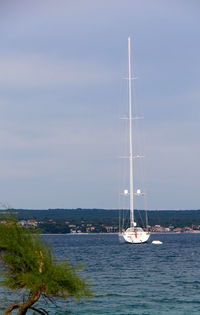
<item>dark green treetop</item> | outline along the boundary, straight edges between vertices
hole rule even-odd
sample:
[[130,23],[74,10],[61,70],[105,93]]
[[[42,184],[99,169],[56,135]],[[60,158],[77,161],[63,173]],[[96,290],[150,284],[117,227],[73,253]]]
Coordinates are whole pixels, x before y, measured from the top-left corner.
[[[4,314],[12,314],[13,310],[18,309],[18,315],[26,314],[29,309],[31,309],[40,314],[48,314],[45,310],[32,306],[42,297],[51,302],[53,297],[68,298],[72,297],[78,299],[82,297],[89,297],[91,292],[87,280],[84,279],[78,274],[79,266],[72,266],[70,262],[68,261],[58,263],[53,256],[49,246],[45,244],[39,235],[32,232],[19,226],[14,218],[12,216],[7,218],[0,225],[0,262],[2,265],[2,272],[3,279],[0,285],[21,293],[22,302],[14,303],[5,310]],[[27,299],[24,301],[24,296]]]

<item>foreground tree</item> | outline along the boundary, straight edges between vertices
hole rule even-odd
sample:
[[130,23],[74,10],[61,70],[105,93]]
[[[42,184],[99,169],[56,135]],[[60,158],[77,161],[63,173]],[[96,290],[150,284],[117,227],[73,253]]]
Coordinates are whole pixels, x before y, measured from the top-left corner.
[[49,246],[44,243],[39,235],[34,234],[26,229],[21,228],[13,217],[8,217],[0,226],[0,258],[3,280],[0,285],[20,293],[21,301],[8,306],[3,315],[12,314],[12,311],[18,309],[18,315],[22,315],[26,314],[28,310],[32,310],[40,314],[47,314],[47,311],[33,305],[42,297],[48,301],[53,302],[55,297],[64,298],[72,298],[90,297],[90,290],[87,281],[80,276],[78,272],[80,268],[78,266],[74,267],[69,261],[58,263],[53,256],[49,247]]

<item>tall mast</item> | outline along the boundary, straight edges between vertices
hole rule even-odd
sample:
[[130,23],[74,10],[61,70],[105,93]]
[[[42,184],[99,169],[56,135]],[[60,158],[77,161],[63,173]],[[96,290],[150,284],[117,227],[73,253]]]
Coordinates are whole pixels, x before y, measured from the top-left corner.
[[131,74],[131,61],[130,42],[130,37],[128,37],[128,62],[129,74],[128,78],[129,92],[129,168],[130,174],[129,172],[130,180],[130,226],[133,227],[134,227],[134,204],[133,195],[134,197],[133,190],[133,153],[132,134],[132,98],[131,83],[132,79]]

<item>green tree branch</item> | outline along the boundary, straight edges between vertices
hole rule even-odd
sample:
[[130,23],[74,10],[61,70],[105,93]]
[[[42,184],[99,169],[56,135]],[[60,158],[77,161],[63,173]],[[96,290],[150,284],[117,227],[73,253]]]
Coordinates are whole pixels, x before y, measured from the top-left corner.
[[[74,266],[68,261],[58,263],[53,256],[48,245],[45,244],[40,236],[20,227],[13,216],[10,216],[4,219],[4,224],[0,223],[0,256],[2,268],[1,276],[3,276],[3,280],[0,285],[16,291],[26,292],[24,296],[28,296],[26,300],[19,303],[13,304],[6,309],[4,314],[12,314],[13,310],[18,309],[18,315],[23,315],[27,313],[28,309],[33,309],[33,305],[43,296],[51,302],[55,298],[68,298],[72,297],[78,299],[85,297],[89,297],[91,294],[90,288],[87,280],[83,279],[79,274],[80,266]],[[34,309],[39,313],[44,315],[44,310],[36,308]]]

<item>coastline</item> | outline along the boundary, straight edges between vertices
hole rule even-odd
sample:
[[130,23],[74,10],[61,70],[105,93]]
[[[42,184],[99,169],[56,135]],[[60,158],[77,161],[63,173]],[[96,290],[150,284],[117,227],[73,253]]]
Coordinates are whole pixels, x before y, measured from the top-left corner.
[[[114,233],[110,232],[112,233],[42,233],[39,235],[61,235],[70,236],[87,235],[118,235],[118,232],[112,232]],[[174,235],[187,234],[191,235],[192,234],[200,234],[200,231],[194,231],[196,232],[192,231],[194,232],[150,232],[150,234],[157,235],[163,234],[166,235],[166,234],[168,235],[172,234]]]

